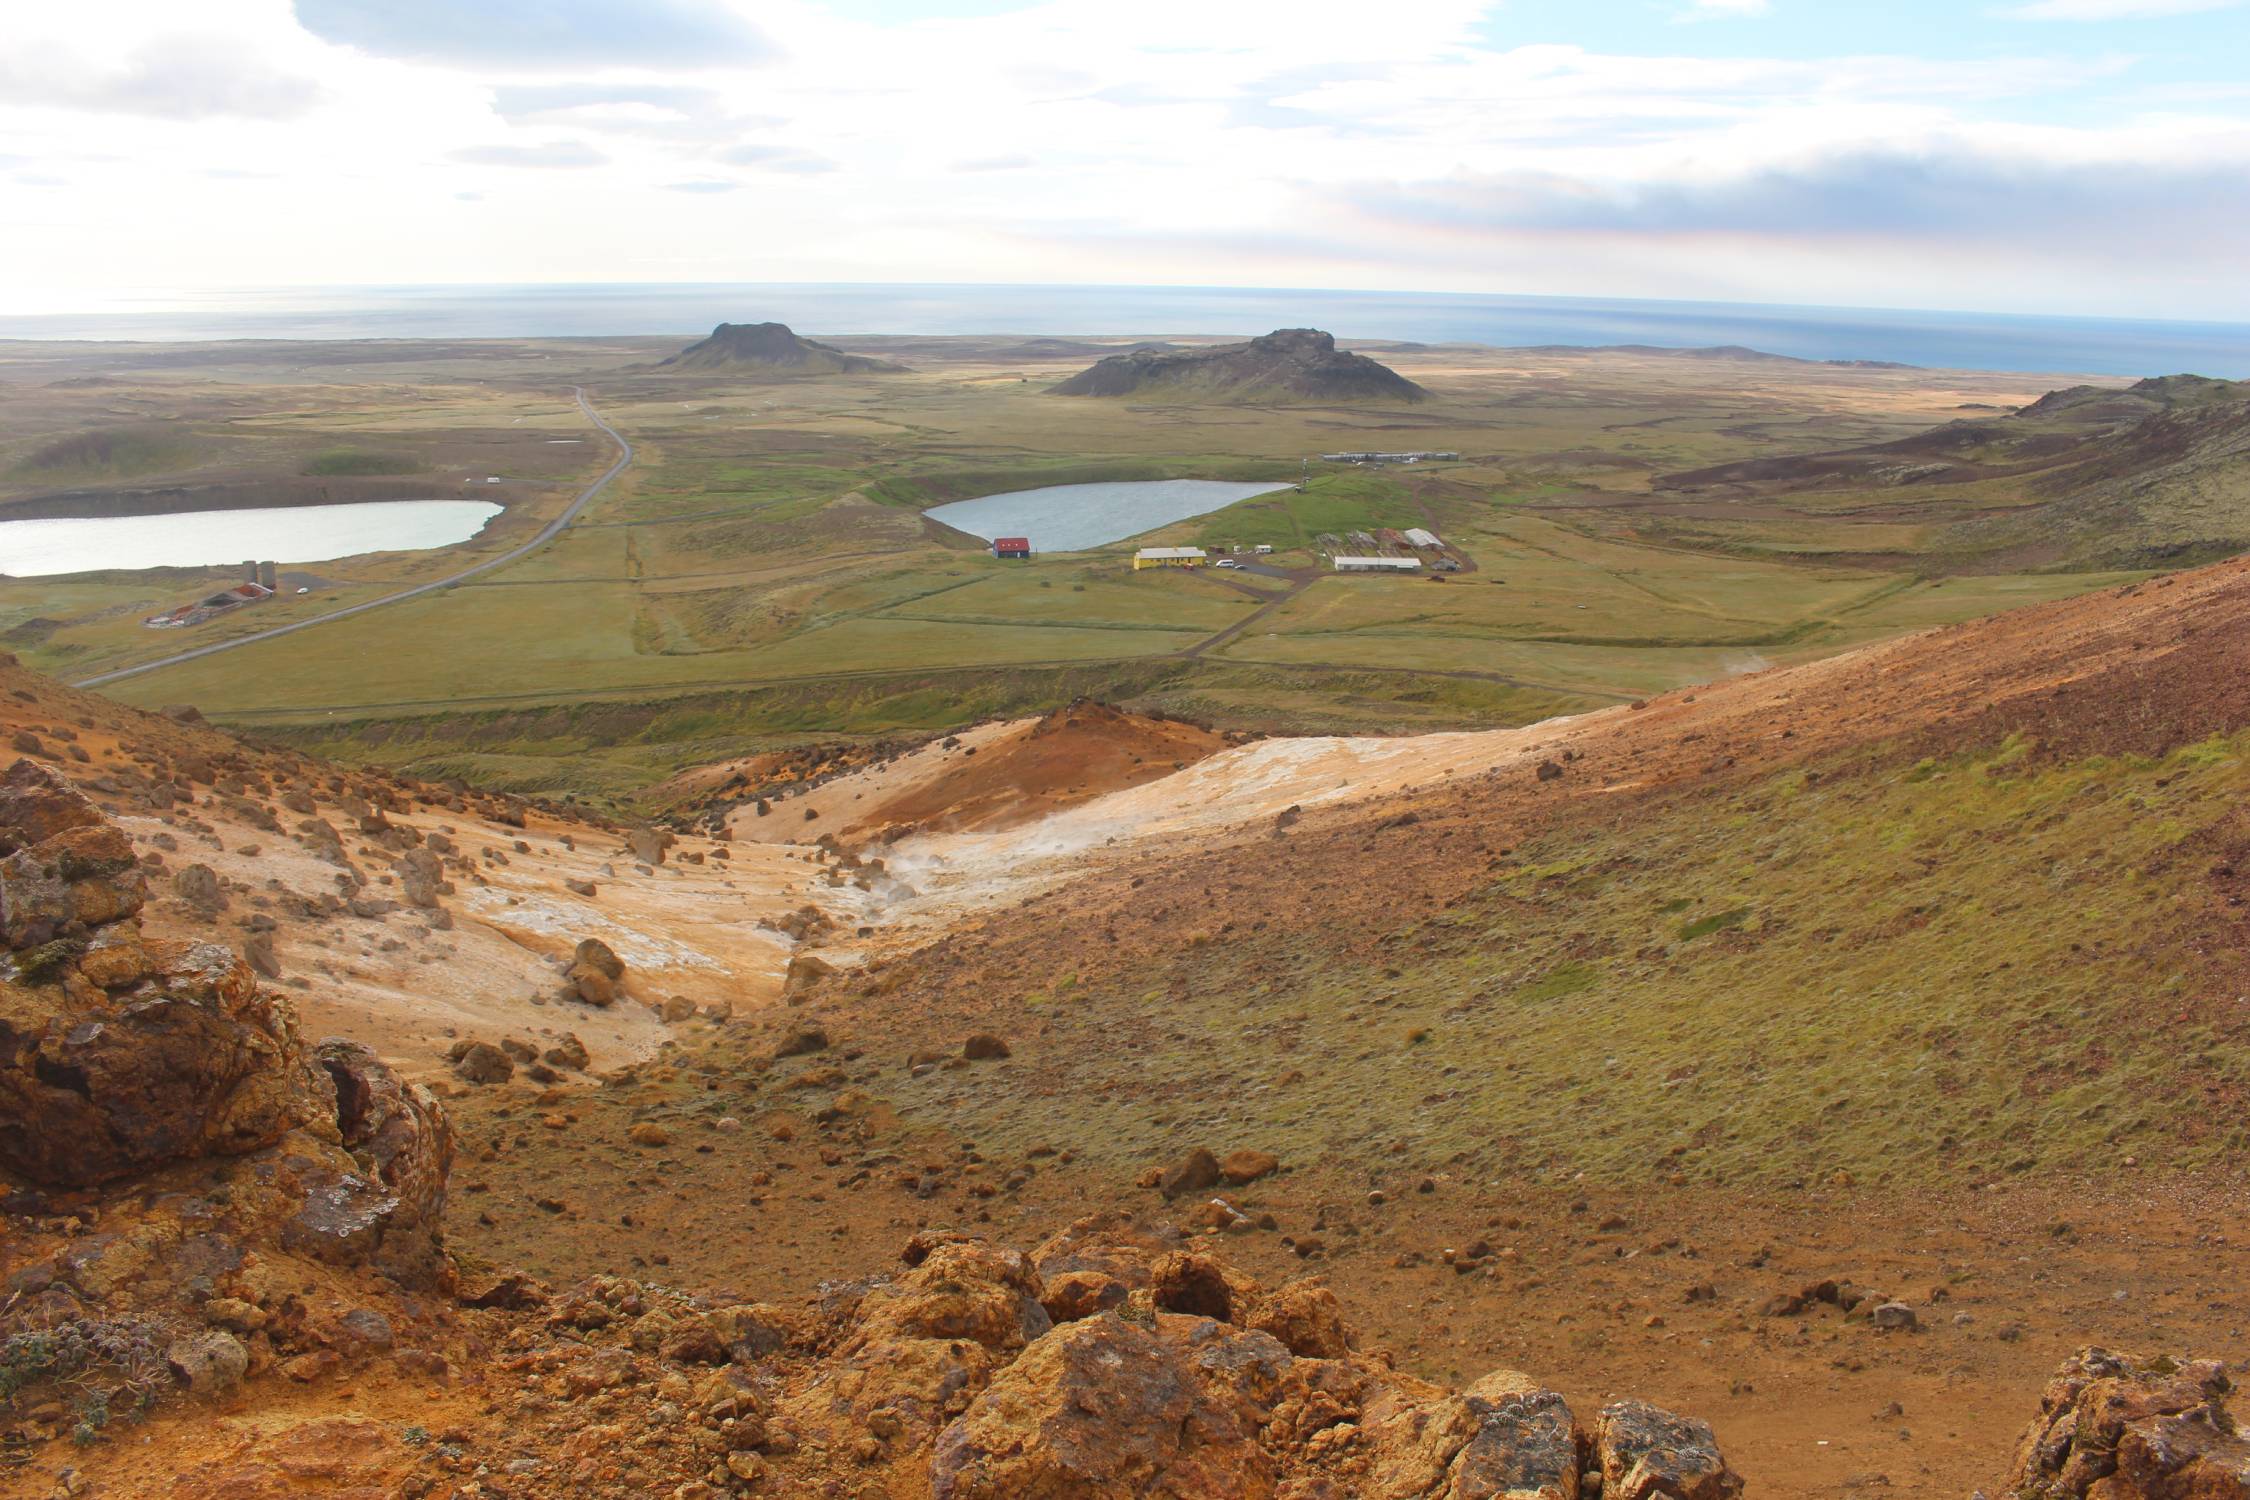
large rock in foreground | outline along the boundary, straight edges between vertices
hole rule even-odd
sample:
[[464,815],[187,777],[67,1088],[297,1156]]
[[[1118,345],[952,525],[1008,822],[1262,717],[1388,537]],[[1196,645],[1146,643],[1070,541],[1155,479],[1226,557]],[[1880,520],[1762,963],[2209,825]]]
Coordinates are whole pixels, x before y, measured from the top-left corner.
[[2205,1359],[2137,1359],[2090,1347],[2063,1364],[2042,1395],[2040,1414],[2023,1436],[2006,1484],[2008,1500],[2250,1500],[2250,1444],[2226,1406],[2234,1386],[2220,1361]]
[[[127,962],[130,981],[110,990],[90,982],[81,964],[45,984],[0,979],[0,1164],[48,1186],[83,1187],[109,1182],[187,1157],[241,1154],[270,1144],[295,1127],[333,1115],[333,1090],[302,1054],[288,1001],[262,990],[247,965],[225,946],[149,941]],[[99,956],[112,961],[115,944]]]
[[1076,1223],[1027,1256],[954,1235],[923,1235],[908,1245],[904,1275],[827,1299],[834,1322],[800,1336],[811,1358],[778,1371],[785,1392],[766,1418],[761,1443],[781,1493],[827,1493],[841,1453],[884,1494],[950,1500],[1137,1500],[1157,1496],[1225,1496],[1232,1500],[1504,1500],[1575,1500],[1607,1479],[1609,1493],[1641,1499],[1730,1500],[1742,1490],[1705,1426],[1638,1403],[1618,1403],[1583,1425],[1562,1396],[1507,1370],[1458,1393],[1397,1372],[1383,1355],[1359,1353],[1332,1295],[1314,1279],[1268,1290],[1224,1261],[1187,1246],[1175,1231],[1112,1212]]
[[236,1217],[252,1232],[327,1261],[380,1263],[421,1279],[443,1278],[437,1232],[453,1150],[452,1131],[433,1095],[399,1079],[367,1048],[338,1040],[307,1051],[288,1000],[261,987],[248,964],[224,945],[145,939],[139,930],[140,877],[124,834],[60,776],[20,761],[0,779],[0,909],[10,941],[0,953],[0,1167],[52,1189],[84,1190],[213,1157],[246,1157],[233,1195]]
[[85,1188],[186,1158],[253,1151],[308,1122],[334,1118],[333,1087],[303,1054],[288,1001],[262,990],[246,963],[220,945],[143,941],[137,919],[146,893],[129,841],[92,804],[53,771],[20,760],[0,778],[0,1166],[48,1186]]

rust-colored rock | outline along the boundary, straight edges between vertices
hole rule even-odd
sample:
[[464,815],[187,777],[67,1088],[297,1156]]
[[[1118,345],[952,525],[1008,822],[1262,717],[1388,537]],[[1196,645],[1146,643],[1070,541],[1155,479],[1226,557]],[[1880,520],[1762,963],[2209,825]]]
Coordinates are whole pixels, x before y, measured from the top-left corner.
[[1258,1442],[1258,1395],[1275,1396],[1293,1359],[1271,1336],[1219,1329],[1211,1324],[1166,1334],[1110,1316],[1065,1325],[1025,1351],[940,1435],[929,1466],[932,1500],[1081,1500],[1154,1494],[1227,1496],[1255,1500],[1275,1494],[1279,1466]]
[[138,913],[145,899],[145,883],[127,838],[58,774],[27,761],[17,761],[0,781],[0,945],[19,952],[74,938],[95,927],[123,920]]
[[1722,1459],[1710,1427],[1701,1421],[1679,1417],[1643,1402],[1625,1400],[1602,1408],[1593,1435],[1597,1465],[1603,1477],[1602,1500],[1730,1500],[1742,1492],[1743,1484]]
[[1207,1149],[1196,1147],[1161,1173],[1157,1185],[1164,1197],[1169,1199],[1206,1190],[1219,1183],[1221,1170],[1218,1160]]
[[1052,1323],[1039,1301],[1040,1281],[1024,1255],[976,1240],[959,1240],[930,1247],[904,1278],[870,1290],[860,1304],[858,1326],[844,1352],[901,1339],[970,1340],[991,1350],[1016,1351],[1046,1332]]
[[1246,1326],[1272,1335],[1294,1354],[1306,1358],[1341,1359],[1352,1353],[1352,1337],[1344,1321],[1342,1306],[1332,1291],[1317,1279],[1305,1278],[1286,1284],[1257,1304],[1247,1319]]
[[578,943],[566,975],[580,998],[593,1005],[605,1007],[613,1003],[622,990],[625,964],[606,943],[596,938],[586,938]]
[[337,1125],[344,1146],[362,1161],[382,1187],[397,1198],[401,1208],[388,1216],[399,1226],[413,1225],[428,1237],[434,1255],[436,1230],[443,1216],[455,1146],[453,1127],[435,1097],[422,1085],[404,1082],[365,1045],[342,1039],[328,1039],[315,1048],[315,1059],[335,1087]]
[[2006,1482],[2008,1500],[2250,1500],[2250,1441],[2238,1429],[2226,1403],[2233,1386],[2220,1361],[2205,1359],[2139,1359],[2089,1347],[2063,1363],[2043,1393],[2039,1413],[2022,1438]]
[[89,984],[0,982],[0,1162],[40,1183],[84,1187],[141,1172],[168,1161],[202,1155],[243,1153],[271,1143],[299,1124],[333,1117],[333,1089],[302,1054],[289,1001],[261,990],[246,963],[220,944],[145,943],[148,976],[114,993]]
[[1239,1186],[1250,1184],[1272,1174],[1279,1169],[1279,1159],[1271,1153],[1244,1147],[1231,1152],[1218,1163],[1221,1180],[1230,1185]]

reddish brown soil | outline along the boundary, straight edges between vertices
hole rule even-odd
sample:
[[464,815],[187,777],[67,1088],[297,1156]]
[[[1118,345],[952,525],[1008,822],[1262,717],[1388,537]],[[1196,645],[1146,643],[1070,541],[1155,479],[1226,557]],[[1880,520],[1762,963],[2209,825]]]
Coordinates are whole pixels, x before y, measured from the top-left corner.
[[1018,826],[1102,795],[1158,780],[1225,747],[1225,737],[1183,721],[1152,719],[1083,700],[946,756],[942,765],[853,819],[851,830],[864,836],[903,826],[929,831],[987,831]]

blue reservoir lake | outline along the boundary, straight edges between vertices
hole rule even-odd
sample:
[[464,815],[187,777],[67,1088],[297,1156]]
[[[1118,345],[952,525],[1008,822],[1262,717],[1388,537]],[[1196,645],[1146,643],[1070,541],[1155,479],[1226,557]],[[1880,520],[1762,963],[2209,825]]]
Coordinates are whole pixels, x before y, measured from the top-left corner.
[[1247,498],[1292,487],[1286,482],[1239,482],[1175,479],[1074,484],[1003,493],[941,505],[925,512],[930,518],[987,541],[1003,536],[1028,538],[1035,552],[1084,550],[1133,537],[1167,524],[1215,511]]

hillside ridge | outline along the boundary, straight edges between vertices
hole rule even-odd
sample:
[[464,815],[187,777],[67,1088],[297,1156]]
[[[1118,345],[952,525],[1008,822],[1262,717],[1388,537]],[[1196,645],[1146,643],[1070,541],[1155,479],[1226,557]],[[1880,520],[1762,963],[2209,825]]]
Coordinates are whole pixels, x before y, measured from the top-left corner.
[[1278,330],[1241,343],[1180,350],[1142,349],[1109,356],[1051,388],[1049,394],[1071,397],[1175,397],[1208,401],[1421,402],[1429,392],[1371,357],[1337,349],[1333,335],[1313,328]]

